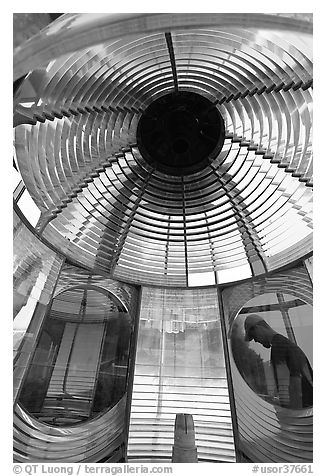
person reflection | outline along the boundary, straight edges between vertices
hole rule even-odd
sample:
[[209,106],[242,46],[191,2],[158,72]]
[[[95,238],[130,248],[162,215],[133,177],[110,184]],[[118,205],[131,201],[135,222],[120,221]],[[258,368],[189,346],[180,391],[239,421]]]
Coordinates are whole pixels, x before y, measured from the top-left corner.
[[303,351],[294,343],[273,329],[258,315],[252,314],[247,317],[244,324],[245,332],[245,341],[249,341],[253,340],[259,343],[265,347],[271,349],[270,360],[273,370],[277,391],[277,395],[281,406],[293,408],[300,408],[312,406],[313,400],[313,373],[309,362]]

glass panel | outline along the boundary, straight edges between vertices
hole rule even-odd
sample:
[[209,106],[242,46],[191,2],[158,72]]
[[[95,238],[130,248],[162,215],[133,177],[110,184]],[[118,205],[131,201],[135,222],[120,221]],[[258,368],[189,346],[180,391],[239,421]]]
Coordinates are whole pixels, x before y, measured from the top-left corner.
[[132,401],[128,455],[132,456],[151,452],[151,456],[157,458],[161,456],[171,459],[175,414],[183,412],[192,414],[194,419],[198,452],[198,458],[214,461],[232,462],[235,458],[230,406],[216,288],[204,288],[188,290],[177,289],[173,290],[143,287]]
[[199,286],[214,285],[215,283],[215,276],[214,272],[204,272],[202,273],[190,273],[188,276],[188,285],[192,287],[193,286]]
[[231,345],[234,360],[241,375],[249,386],[263,399],[275,405],[293,409],[300,409],[312,406],[313,389],[312,376],[312,306],[293,296],[279,292],[260,295],[252,299],[242,308],[234,322],[231,331]]
[[236,281],[248,278],[252,276],[252,274],[251,269],[249,264],[245,264],[240,266],[229,269],[224,269],[218,270],[218,281],[220,284],[233,281]]
[[113,407],[120,399],[125,392],[131,328],[129,314],[121,310],[108,295],[93,289],[74,288],[59,295],[54,299],[43,329],[20,396],[20,404],[37,419],[56,426],[63,426],[89,419]]

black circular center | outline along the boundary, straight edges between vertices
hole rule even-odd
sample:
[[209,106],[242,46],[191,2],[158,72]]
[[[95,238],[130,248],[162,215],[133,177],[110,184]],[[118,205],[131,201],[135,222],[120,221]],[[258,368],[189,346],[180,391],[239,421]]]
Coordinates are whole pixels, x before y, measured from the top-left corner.
[[185,139],[181,137],[180,137],[176,139],[173,144],[173,149],[175,153],[179,154],[187,152],[187,151],[189,148],[189,142]]
[[139,121],[137,131],[137,139],[139,150],[146,161],[153,166],[166,173],[179,175],[192,173],[201,170],[208,164],[209,160],[217,156],[223,146],[225,135],[224,121],[216,106],[206,98],[198,94],[190,92],[179,92],[166,95],[151,103],[142,115]]

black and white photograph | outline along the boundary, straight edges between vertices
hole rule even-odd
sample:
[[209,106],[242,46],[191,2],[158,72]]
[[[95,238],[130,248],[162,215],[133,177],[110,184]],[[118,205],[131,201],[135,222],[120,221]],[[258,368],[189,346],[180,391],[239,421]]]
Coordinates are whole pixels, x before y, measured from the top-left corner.
[[13,183],[13,428],[13,466],[15,474],[81,474],[106,472],[174,474],[183,467],[174,463],[199,463],[228,475],[233,466],[241,474],[272,472],[313,474],[313,168],[312,163],[313,13],[283,12],[264,12],[212,12],[201,12],[13,13]]

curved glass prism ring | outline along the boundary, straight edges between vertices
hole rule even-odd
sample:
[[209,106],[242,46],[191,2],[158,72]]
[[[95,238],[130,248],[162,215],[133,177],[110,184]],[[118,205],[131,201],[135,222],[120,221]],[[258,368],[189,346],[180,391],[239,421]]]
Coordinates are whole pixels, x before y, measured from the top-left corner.
[[312,249],[312,24],[307,16],[251,14],[138,14],[116,15],[65,14],[15,50],[14,78],[22,78],[15,100],[15,152],[17,164],[27,190],[41,214],[35,228],[38,234],[72,263],[98,273],[109,273],[112,278],[133,283],[185,287],[197,282],[222,284],[270,272],[309,254]]

